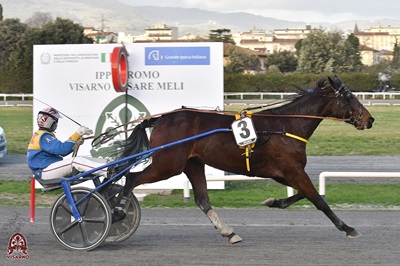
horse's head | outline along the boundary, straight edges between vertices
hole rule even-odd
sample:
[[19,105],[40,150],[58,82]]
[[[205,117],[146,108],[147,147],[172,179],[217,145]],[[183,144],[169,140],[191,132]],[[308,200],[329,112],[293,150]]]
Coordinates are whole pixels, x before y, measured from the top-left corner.
[[354,125],[357,129],[361,130],[371,128],[374,121],[374,119],[369,112],[359,101],[352,93],[344,84],[344,83],[340,81],[335,74],[334,79],[328,78],[330,84],[334,90],[339,105],[343,103],[346,108],[343,118],[347,119],[346,123],[347,122]]

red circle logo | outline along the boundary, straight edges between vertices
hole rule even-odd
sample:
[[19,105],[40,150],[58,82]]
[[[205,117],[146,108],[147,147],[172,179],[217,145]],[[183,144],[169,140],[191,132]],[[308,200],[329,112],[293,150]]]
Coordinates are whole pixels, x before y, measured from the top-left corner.
[[112,80],[115,91],[120,92],[124,92],[127,90],[128,84],[128,65],[127,58],[128,54],[125,47],[115,47],[111,55],[111,68]]

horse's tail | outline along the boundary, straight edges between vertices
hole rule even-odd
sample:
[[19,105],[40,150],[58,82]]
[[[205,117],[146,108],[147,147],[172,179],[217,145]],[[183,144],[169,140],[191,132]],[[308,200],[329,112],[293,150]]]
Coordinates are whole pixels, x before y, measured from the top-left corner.
[[125,140],[120,156],[121,158],[126,157],[130,155],[136,154],[145,150],[149,150],[149,139],[147,134],[146,129],[147,128],[153,127],[155,122],[158,120],[158,116],[154,118],[150,118],[150,119],[143,120],[140,124],[136,125],[129,137]]
[[[154,122],[158,120],[158,117],[143,120],[140,124],[136,125],[129,137],[127,138],[121,146],[121,150],[118,154],[117,159],[124,158],[141,152],[149,149],[149,139],[147,135],[146,128],[154,127]],[[138,159],[133,157],[133,159],[125,163],[109,167],[108,171],[110,175],[117,173],[126,167],[127,167],[127,164],[131,164],[134,161]]]

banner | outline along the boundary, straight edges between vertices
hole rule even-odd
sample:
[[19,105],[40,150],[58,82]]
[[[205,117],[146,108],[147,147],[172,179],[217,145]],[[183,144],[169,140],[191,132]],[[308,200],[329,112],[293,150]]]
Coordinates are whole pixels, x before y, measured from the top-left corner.
[[[179,109],[183,106],[198,108],[223,109],[223,48],[222,43],[135,43],[125,45],[128,55],[128,92],[115,92],[112,81],[110,56],[114,48],[122,45],[118,44],[44,45],[34,45],[34,98],[34,130],[36,130],[36,114],[48,104],[82,125],[92,128],[96,136],[112,128],[123,125],[126,121],[130,121],[147,116]],[[108,156],[116,152],[114,143],[123,141],[129,132],[117,135],[111,142],[103,144],[97,147],[91,147],[89,142],[80,147],[78,155],[89,155],[95,157]],[[66,116],[60,119],[56,135],[61,140],[65,140],[80,127]],[[141,186],[137,188],[165,189],[182,188],[185,175],[169,179],[169,180]],[[207,175],[223,175],[222,171],[207,167]],[[221,188],[221,182],[210,182],[210,188]],[[136,124],[130,124],[127,129],[131,129]]]

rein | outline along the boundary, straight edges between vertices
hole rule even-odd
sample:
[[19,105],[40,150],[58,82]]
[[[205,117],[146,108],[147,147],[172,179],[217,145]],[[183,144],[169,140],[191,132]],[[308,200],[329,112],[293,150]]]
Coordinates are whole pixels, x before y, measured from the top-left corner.
[[[144,120],[165,115],[176,112],[185,111],[189,111],[203,113],[214,113],[226,115],[231,115],[233,116],[237,114],[237,112],[231,111],[216,111],[210,110],[188,109],[179,109],[177,110],[160,113],[139,118],[125,123],[119,126],[113,128],[97,136],[88,137],[84,139],[93,139],[92,146],[97,146],[98,144],[102,144],[107,142],[114,137],[119,134],[127,132],[134,130],[133,129],[121,130],[114,132],[117,129],[121,127],[143,121]],[[327,119],[331,120],[338,121],[350,122],[350,119],[329,117],[318,116],[306,115],[294,115],[272,114],[268,114],[252,113],[253,116],[276,117],[297,118],[323,119]],[[293,134],[283,132],[281,134],[291,135]],[[305,139],[301,140],[304,141]]]
[[[117,129],[132,124],[156,117],[158,117],[172,113],[183,111],[189,111],[203,113],[212,113],[226,115],[230,115],[234,116],[239,113],[231,111],[209,110],[203,110],[191,108],[187,108],[183,106],[183,108],[176,110],[160,113],[143,117],[127,122],[119,126],[113,128],[103,133],[96,137],[94,136],[88,138],[93,138],[92,145],[93,146],[100,144],[105,143],[119,134],[131,131],[132,129],[122,130],[114,132]],[[337,98],[337,103],[339,106],[339,98],[342,98],[345,105],[349,114],[350,114],[350,118],[340,118],[309,115],[267,114],[261,113],[252,113],[253,116],[273,117],[288,118],[298,118],[321,119],[327,119],[335,121],[340,121],[347,122],[353,125],[357,120],[349,103],[349,99],[353,96],[344,83],[340,81],[341,85],[340,85],[339,89],[335,90],[335,96],[320,95],[323,97],[333,97]],[[265,108],[274,105],[281,103],[280,102],[269,105],[265,105],[259,106],[243,109],[240,113],[246,112],[248,110],[252,110]],[[285,132],[281,132],[281,134],[297,139],[304,142],[307,142],[307,140],[298,136]],[[359,117],[358,121],[362,121],[362,103],[359,108]],[[342,89],[345,92],[341,93]]]

